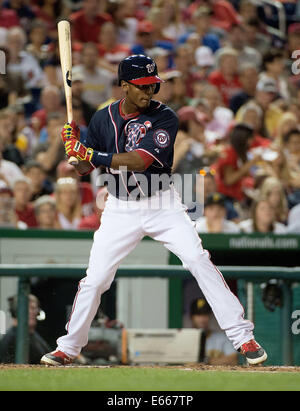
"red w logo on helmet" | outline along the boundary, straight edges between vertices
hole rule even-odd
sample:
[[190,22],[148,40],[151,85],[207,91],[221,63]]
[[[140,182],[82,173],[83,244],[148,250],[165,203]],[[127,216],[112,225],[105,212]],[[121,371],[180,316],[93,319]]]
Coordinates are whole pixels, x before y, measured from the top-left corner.
[[151,64],[147,64],[146,66],[148,73],[153,73],[155,69],[155,64],[153,63]]

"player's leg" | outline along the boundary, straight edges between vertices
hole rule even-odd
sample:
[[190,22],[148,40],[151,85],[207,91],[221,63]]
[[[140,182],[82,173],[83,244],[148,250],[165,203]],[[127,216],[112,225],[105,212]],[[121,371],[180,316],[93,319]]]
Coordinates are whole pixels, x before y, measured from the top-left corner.
[[212,309],[217,320],[221,328],[225,331],[227,336],[232,343],[235,349],[239,349],[243,344],[253,339],[253,330],[254,326],[251,322],[244,319],[244,309],[235,295],[231,292],[222,275],[211,261],[208,251],[203,249],[201,242],[192,222],[185,212],[183,205],[179,202],[169,209],[149,212],[149,218],[146,225],[146,233],[156,240],[161,242],[172,252],[180,258],[186,268],[193,274]]
[[191,222],[187,220],[190,218],[182,213],[175,214],[171,219],[169,213],[165,211],[164,216],[159,225],[159,230],[151,230],[147,234],[156,240],[161,242],[172,252],[180,258],[186,268],[193,274],[196,279],[198,284],[210,305],[221,328],[226,331],[228,337],[236,348],[253,337],[252,332],[253,328],[253,324],[243,319],[244,310],[237,298],[231,292],[219,270],[214,266],[209,257],[209,253],[203,249],[201,242]]
[[95,232],[93,244],[91,249],[88,267],[85,278],[80,281],[69,321],[66,326],[67,334],[59,338],[57,341],[58,346],[57,351],[65,353],[71,358],[78,356],[83,346],[87,345],[90,326],[100,304],[101,295],[109,288],[114,278],[117,269],[120,263],[135,247],[142,238],[143,234],[138,215],[131,210],[125,209],[119,209],[114,207],[117,200],[109,198],[102,216],[100,229]]

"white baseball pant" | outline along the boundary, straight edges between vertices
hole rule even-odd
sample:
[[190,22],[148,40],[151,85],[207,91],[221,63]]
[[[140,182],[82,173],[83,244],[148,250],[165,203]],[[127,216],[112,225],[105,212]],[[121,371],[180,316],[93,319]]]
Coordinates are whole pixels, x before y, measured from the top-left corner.
[[204,250],[193,223],[186,213],[186,209],[176,191],[172,189],[159,193],[149,199],[143,199],[139,201],[122,201],[109,194],[101,220],[101,227],[95,232],[86,275],[79,283],[78,291],[75,298],[70,319],[66,326],[67,334],[57,339],[58,349],[73,357],[78,356],[81,350],[88,342],[88,334],[91,323],[97,312],[102,294],[109,289],[119,265],[122,261],[136,246],[144,236],[148,236],[160,242],[181,259],[185,268],[192,273],[211,307],[220,326],[236,349],[246,342],[253,338],[253,323],[244,319],[244,310],[238,299],[230,290],[220,272],[211,261],[208,251]]

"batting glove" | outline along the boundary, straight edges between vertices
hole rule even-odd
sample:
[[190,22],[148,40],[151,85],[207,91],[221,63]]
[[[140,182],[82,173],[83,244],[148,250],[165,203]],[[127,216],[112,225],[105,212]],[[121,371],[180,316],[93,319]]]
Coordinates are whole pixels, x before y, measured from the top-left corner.
[[70,157],[74,156],[75,157],[79,160],[81,161],[85,160],[89,162],[91,162],[91,161],[94,151],[92,148],[88,148],[86,147],[76,139],[72,137],[70,139],[69,137],[65,143],[65,150],[66,154]]
[[72,138],[78,140],[79,142],[80,138],[80,130],[78,126],[76,124],[74,120],[73,119],[71,123],[65,123],[63,128],[61,132],[61,135],[63,143],[65,144],[67,140]]

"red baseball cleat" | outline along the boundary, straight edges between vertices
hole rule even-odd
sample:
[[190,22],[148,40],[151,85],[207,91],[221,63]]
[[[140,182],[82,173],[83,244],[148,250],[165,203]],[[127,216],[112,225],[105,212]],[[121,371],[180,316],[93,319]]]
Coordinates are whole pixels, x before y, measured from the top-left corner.
[[41,364],[49,366],[63,366],[68,365],[72,363],[74,359],[63,352],[58,350],[46,354],[41,358],[40,362]]
[[250,366],[251,365],[256,365],[262,363],[267,360],[267,354],[263,348],[253,339],[243,344],[238,350],[241,354],[245,356]]

